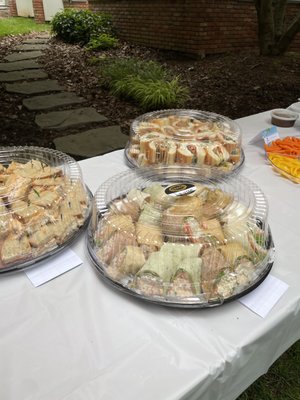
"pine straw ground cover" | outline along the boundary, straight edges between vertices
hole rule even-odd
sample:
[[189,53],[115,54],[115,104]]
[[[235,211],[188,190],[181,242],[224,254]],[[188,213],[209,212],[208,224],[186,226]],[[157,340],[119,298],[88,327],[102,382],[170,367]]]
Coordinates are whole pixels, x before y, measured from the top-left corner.
[[[75,92],[87,99],[87,104],[95,108],[109,118],[109,124],[114,123],[121,125],[124,134],[128,134],[131,121],[144,111],[133,104],[113,96],[99,83],[98,66],[89,64],[88,59],[92,57],[135,57],[145,60],[155,60],[161,62],[176,74],[181,74],[184,84],[188,86],[191,95],[185,107],[216,112],[235,119],[274,108],[285,107],[298,100],[300,84],[300,54],[291,54],[278,58],[264,58],[249,52],[237,54],[208,57],[202,60],[192,60],[174,53],[164,53],[123,43],[115,50],[92,54],[77,45],[67,45],[52,39],[48,49],[40,60],[44,69],[52,79],[56,79],[68,90]],[[22,106],[22,96],[7,94],[4,89],[4,85],[0,85],[0,145],[32,145],[53,147],[53,138],[74,132],[72,130],[57,133],[41,131],[34,123],[34,114],[25,110]],[[246,391],[240,396],[238,400],[300,400],[300,341],[298,341],[272,365],[268,373],[259,379]],[[35,33],[29,35],[0,38],[0,61],[27,37],[35,37]]]

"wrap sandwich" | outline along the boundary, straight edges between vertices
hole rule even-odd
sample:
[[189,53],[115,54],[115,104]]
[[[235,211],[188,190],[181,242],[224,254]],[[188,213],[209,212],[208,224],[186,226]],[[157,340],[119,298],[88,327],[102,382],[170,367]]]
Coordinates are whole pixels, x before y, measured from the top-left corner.
[[225,245],[218,247],[219,251],[223,254],[226,260],[232,269],[234,269],[238,266],[241,261],[245,259],[247,260],[251,260],[251,254],[249,254],[249,251],[238,242],[234,241],[229,243]]
[[166,194],[165,189],[164,187],[157,183],[150,186],[143,190],[143,193],[150,195],[150,198],[151,202],[160,207],[163,209],[167,208],[172,205],[176,201],[176,197],[172,196]]
[[162,230],[165,235],[175,235],[184,237],[187,234],[186,229],[186,223],[189,218],[199,221],[202,214],[202,202],[200,198],[195,196],[182,196],[177,198],[174,204],[166,210],[164,211],[162,219]]
[[213,245],[219,245],[223,243],[225,239],[220,222],[216,219],[205,220],[201,222],[195,218],[189,216],[184,218],[183,223],[184,232],[189,238],[192,243],[199,243]]
[[177,147],[174,141],[168,140],[155,139],[149,143],[148,152],[145,154],[150,164],[160,163],[164,164],[171,165],[175,163]]
[[107,269],[108,275],[115,279],[120,279],[125,276],[133,274],[136,274],[145,263],[146,260],[143,251],[140,247],[136,246],[131,246],[129,245],[124,247],[124,249],[117,255],[115,257],[110,264]]
[[174,272],[171,278],[170,284],[167,290],[167,295],[171,296],[180,297],[189,297],[195,295],[199,295],[201,290],[200,281],[202,260],[198,257],[190,257],[179,261],[175,267]]
[[116,230],[110,237],[98,250],[96,254],[100,261],[105,264],[110,264],[110,263],[114,257],[121,253],[124,248],[129,245],[136,246],[137,244],[135,235]]
[[95,237],[96,242],[98,246],[105,242],[117,231],[121,232],[125,234],[131,235],[131,236],[135,234],[135,226],[130,215],[118,214],[107,214],[101,221],[99,225],[98,231]]
[[148,259],[144,265],[140,270],[136,276],[134,285],[136,290],[140,291],[144,294],[150,296],[156,295],[160,296],[164,295],[166,286],[170,281],[173,274],[173,260],[169,257],[167,253],[156,252],[151,254]]
[[[156,294],[157,295],[161,295],[166,294],[172,282],[175,281],[174,289],[178,289],[180,283],[185,283],[185,290],[189,290],[188,296],[199,292],[199,284],[201,269],[201,260],[198,256],[201,246],[197,245],[186,245],[169,243],[165,243],[158,252],[150,254],[149,258],[137,274],[135,286],[139,290],[148,295]],[[175,295],[173,291],[171,295]]]
[[202,290],[205,295],[207,299],[213,298],[216,294],[216,285],[219,278],[223,271],[228,267],[228,263],[221,251],[214,247],[209,247],[204,250],[201,256],[202,260],[201,278]]
[[137,222],[136,227],[136,235],[137,241],[139,245],[143,245],[154,246],[159,248],[162,246],[163,242],[163,238],[161,228],[158,226],[147,224],[141,222]]
[[220,144],[211,144],[206,147],[206,154],[205,163],[208,165],[214,166],[218,166],[222,163],[228,161],[230,156],[225,147]]

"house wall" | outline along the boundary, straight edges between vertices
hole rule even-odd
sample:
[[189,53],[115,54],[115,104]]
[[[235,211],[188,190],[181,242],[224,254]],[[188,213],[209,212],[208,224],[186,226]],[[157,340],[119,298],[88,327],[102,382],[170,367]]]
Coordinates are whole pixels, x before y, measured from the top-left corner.
[[66,8],[81,8],[85,9],[89,8],[89,4],[88,1],[70,0],[63,0],[64,6]]
[[32,17],[34,16],[34,12],[33,7],[32,0],[16,0],[16,4],[18,16],[27,17]]
[[45,22],[45,16],[44,11],[43,0],[32,0],[34,12],[34,20],[37,22],[41,22],[39,23]]
[[[91,10],[109,12],[113,17],[114,23],[121,38],[138,44],[167,50],[171,50],[200,55],[235,51],[258,47],[257,30],[257,19],[255,7],[252,1],[231,0],[145,0],[89,0],[89,6]],[[300,3],[288,4],[288,15],[294,15],[300,8]],[[300,50],[300,34],[299,32],[289,50]]]
[[0,18],[5,18],[10,16],[10,11],[7,0],[0,0]]
[[9,0],[9,12],[10,16],[15,16],[19,15],[17,13],[16,0]]
[[[238,51],[245,49],[258,48],[256,11],[252,0],[242,0],[133,0],[63,0],[64,8],[89,8],[94,11],[107,12],[111,14],[120,37],[124,39],[140,45],[198,55]],[[34,17],[37,22],[44,22],[45,18],[43,4],[43,0],[33,0]],[[300,9],[300,1],[292,1],[288,4],[287,17],[288,22]],[[299,31],[288,50],[300,52],[300,33]],[[10,15],[17,16],[16,0],[9,0]]]
[[[41,23],[45,22],[45,15],[44,11],[43,0],[32,0],[34,12],[34,18],[36,22],[40,22]],[[67,8],[88,8],[88,1],[86,0],[79,1],[77,0],[63,0],[64,7]],[[18,16],[17,8],[16,4],[16,0],[8,0],[9,4],[9,14],[12,16]],[[50,2],[53,0],[46,0]]]
[[[44,17],[43,0],[32,0],[33,9],[34,13],[34,18],[36,22],[43,22],[45,21]],[[11,16],[18,16],[17,4],[16,0],[9,0],[10,17]]]

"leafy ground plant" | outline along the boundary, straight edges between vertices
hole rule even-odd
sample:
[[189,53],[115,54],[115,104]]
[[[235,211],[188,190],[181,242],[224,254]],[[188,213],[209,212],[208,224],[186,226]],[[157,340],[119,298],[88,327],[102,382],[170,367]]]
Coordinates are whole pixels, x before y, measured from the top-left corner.
[[118,43],[118,39],[113,36],[109,34],[104,34],[92,36],[86,47],[87,49],[88,50],[93,51],[97,51],[106,50],[117,47]]
[[103,84],[109,87],[113,94],[124,98],[131,99],[145,110],[152,110],[160,108],[167,108],[179,106],[183,106],[188,97],[188,89],[181,84],[179,76],[174,76],[159,63],[151,61],[138,60],[134,58],[130,58],[118,60],[113,58],[104,61],[101,65],[100,72]]
[[10,17],[1,19],[0,28],[0,37],[11,35],[21,34],[25,34],[33,32],[37,32],[48,31],[50,30],[50,24],[40,24],[36,23],[33,19],[29,18],[17,17]]

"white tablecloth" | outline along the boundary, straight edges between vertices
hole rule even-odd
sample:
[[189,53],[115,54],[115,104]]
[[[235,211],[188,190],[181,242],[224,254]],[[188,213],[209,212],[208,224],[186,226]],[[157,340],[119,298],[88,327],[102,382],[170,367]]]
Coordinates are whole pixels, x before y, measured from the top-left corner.
[[[4,400],[173,400],[178,399],[233,400],[256,379],[268,370],[269,366],[290,346],[300,338],[300,207],[299,186],[277,175],[265,161],[262,144],[248,145],[248,141],[261,130],[270,126],[269,112],[237,120],[243,130],[243,143],[246,159],[242,173],[257,183],[265,193],[269,201],[269,220],[276,248],[276,259],[271,273],[288,284],[289,288],[264,320],[236,301],[214,309],[194,310],[176,310],[144,303],[114,290],[101,281],[88,260],[83,236],[72,248],[83,260],[83,265],[38,288],[34,288],[23,272],[0,278],[0,374],[1,378],[0,398]],[[85,181],[93,193],[101,183],[114,174],[127,168],[124,163],[122,150],[80,162]],[[295,127],[278,129],[281,135],[300,133],[299,122]]]

